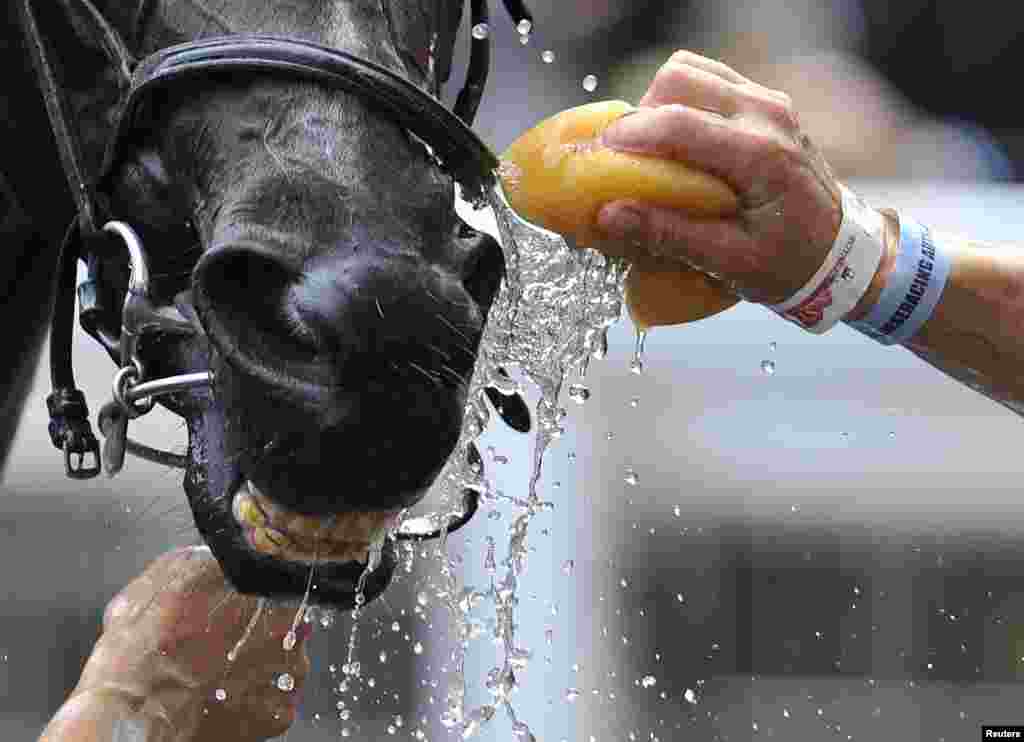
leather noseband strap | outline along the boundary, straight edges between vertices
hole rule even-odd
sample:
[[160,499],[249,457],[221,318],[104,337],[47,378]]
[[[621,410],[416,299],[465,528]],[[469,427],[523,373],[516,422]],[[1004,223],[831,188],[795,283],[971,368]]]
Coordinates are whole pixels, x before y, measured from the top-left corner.
[[115,169],[121,152],[139,127],[139,118],[147,102],[156,91],[181,80],[221,73],[281,74],[308,80],[355,94],[428,144],[444,169],[461,183],[469,198],[480,198],[498,163],[497,158],[468,125],[431,95],[387,68],[345,52],[302,40],[269,34],[241,34],[223,37],[214,37],[166,48],[149,57],[136,67],[101,177],[107,177]]

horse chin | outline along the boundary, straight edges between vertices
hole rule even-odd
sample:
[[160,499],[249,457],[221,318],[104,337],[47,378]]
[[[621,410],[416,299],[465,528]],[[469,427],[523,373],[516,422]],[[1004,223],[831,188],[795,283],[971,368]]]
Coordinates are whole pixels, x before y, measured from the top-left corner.
[[210,464],[190,460],[184,483],[197,529],[217,560],[232,586],[243,594],[258,595],[281,601],[301,600],[308,595],[308,602],[344,610],[369,603],[384,592],[390,583],[397,563],[393,540],[388,536],[402,511],[339,511],[325,517],[314,517],[287,510],[259,490],[237,469],[231,472],[230,486],[224,487],[205,476]]

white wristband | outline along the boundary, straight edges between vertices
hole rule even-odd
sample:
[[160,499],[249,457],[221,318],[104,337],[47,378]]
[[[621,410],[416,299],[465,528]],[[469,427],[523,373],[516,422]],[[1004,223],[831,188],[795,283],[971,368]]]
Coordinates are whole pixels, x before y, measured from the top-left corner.
[[852,311],[866,292],[880,264],[884,248],[883,217],[845,186],[840,186],[842,197],[842,220],[837,237],[823,264],[803,288],[786,301],[768,308],[812,333],[821,334],[830,329]]

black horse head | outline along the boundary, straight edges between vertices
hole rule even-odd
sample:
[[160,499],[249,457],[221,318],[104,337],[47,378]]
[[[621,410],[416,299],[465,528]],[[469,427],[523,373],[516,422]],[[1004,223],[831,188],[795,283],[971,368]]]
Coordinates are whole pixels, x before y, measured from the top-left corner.
[[[442,158],[376,99],[310,74],[291,74],[287,52],[276,65],[219,65],[160,87],[136,108],[125,104],[135,62],[176,44],[215,37],[268,43],[285,38],[298,50],[339,49],[434,96],[446,80],[462,12],[462,0],[311,0],[282,3],[248,0],[212,7],[182,0],[62,0],[50,4],[19,0],[40,32],[37,66],[59,86],[66,134],[63,156],[81,171],[80,222],[107,217],[130,223],[148,257],[147,312],[156,319],[150,331],[133,336],[131,357],[125,354],[125,298],[135,294],[141,266],[97,231],[85,237],[90,278],[81,297],[92,333],[140,380],[211,373],[210,386],[189,386],[159,399],[188,422],[189,440],[184,485],[198,528],[234,585],[243,592],[292,597],[305,593],[315,559],[313,601],[351,607],[361,575],[367,601],[384,590],[395,567],[393,548],[384,538],[401,511],[421,500],[456,446],[481,333],[503,272],[502,254],[494,239],[471,229],[455,214],[453,176],[460,168],[457,151]],[[47,48],[60,48],[61,65],[48,61]]]

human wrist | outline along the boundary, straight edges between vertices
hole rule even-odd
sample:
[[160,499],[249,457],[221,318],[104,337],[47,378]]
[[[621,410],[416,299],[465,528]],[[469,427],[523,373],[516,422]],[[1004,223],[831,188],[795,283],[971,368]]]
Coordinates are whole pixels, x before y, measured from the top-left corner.
[[803,286],[784,301],[767,305],[769,309],[811,333],[820,335],[845,319],[865,301],[865,296],[876,281],[885,253],[885,218],[851,190],[840,184],[841,206],[841,220],[831,246],[818,269]]
[[895,211],[885,208],[876,210],[882,215],[883,223],[883,253],[877,270],[867,291],[851,312],[844,318],[844,322],[852,322],[862,319],[876,305],[887,282],[889,276],[895,265],[899,239],[899,232],[898,219]]
[[202,701],[197,682],[186,675],[172,657],[152,647],[140,646],[129,630],[108,630],[100,638],[84,668],[74,695],[87,694],[98,699],[109,698],[113,702],[124,704],[148,717],[162,719],[182,740],[191,740],[190,731],[198,726]]
[[113,686],[100,686],[77,691],[68,699],[46,727],[39,742],[109,742],[122,739],[143,742],[184,742],[189,738],[177,730],[165,713],[142,698],[124,689]]
[[936,238],[928,227],[921,224],[908,215],[889,212],[884,215],[895,236],[887,242],[896,248],[890,251],[890,267],[877,283],[880,290],[874,300],[866,303],[859,315],[851,315],[846,320],[850,327],[884,345],[903,344],[910,340],[929,320],[940,302],[952,269],[954,252],[944,239]]

